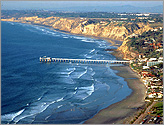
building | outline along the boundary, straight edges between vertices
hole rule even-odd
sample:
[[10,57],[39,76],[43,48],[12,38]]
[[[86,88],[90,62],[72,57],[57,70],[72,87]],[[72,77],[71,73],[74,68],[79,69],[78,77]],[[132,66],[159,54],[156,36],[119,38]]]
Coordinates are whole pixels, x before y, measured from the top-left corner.
[[38,58],[40,59],[40,62],[44,62],[43,61],[47,62],[51,62],[51,57],[47,57],[46,56]]
[[143,69],[149,69],[151,68],[147,66],[143,66]]
[[162,63],[164,62],[162,61],[147,61],[147,65],[148,67]]
[[149,61],[157,61],[157,58],[150,58]]
[[163,61],[163,57],[159,57],[158,61]]

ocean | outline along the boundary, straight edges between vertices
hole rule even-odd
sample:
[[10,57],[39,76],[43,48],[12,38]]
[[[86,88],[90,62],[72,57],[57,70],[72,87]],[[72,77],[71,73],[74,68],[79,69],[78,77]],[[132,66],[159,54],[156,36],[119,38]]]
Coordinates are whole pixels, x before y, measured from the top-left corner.
[[117,71],[109,67],[123,65],[121,64],[95,64],[61,63],[57,63],[53,62],[49,63],[43,63],[39,61],[39,57],[46,56],[54,58],[92,59],[116,60],[116,58],[104,49],[111,49],[116,48],[105,40],[63,33],[58,31],[54,31],[45,27],[31,25],[12,22],[1,22],[1,38],[2,36],[1,45],[1,123],[6,124],[75,124],[82,123],[93,116],[101,110],[111,105],[124,99],[131,94],[132,90],[128,86],[126,81],[121,77],[116,75]]

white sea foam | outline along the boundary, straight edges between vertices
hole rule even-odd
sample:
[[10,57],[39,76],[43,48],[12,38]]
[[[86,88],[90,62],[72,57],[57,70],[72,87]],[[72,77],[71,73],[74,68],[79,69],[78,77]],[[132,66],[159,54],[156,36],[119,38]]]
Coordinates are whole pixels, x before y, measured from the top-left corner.
[[87,70],[85,71],[78,76],[78,79],[82,77],[83,75],[87,73]]
[[92,86],[82,87],[80,87],[77,89],[86,90],[86,93],[89,95],[83,98],[84,99],[91,95],[94,91],[94,84],[90,85]]
[[94,73],[93,68],[89,67],[88,69],[88,73],[92,76],[94,76],[95,75],[95,71]]
[[57,108],[59,108],[63,106],[64,105],[61,105],[57,106]]
[[94,91],[94,84],[90,85],[92,86],[84,87],[80,87],[77,89],[81,90],[79,89],[84,90],[86,90],[86,92],[88,95],[89,96],[84,96],[86,97],[82,98],[83,100],[87,98],[91,95],[92,95],[92,94]]
[[90,53],[91,53],[95,51],[95,49],[94,49],[89,52]]
[[64,83],[71,84],[75,84],[76,83],[73,79],[68,76],[66,77],[61,79],[60,81]]
[[106,86],[108,92],[110,90],[110,86],[108,84],[104,83],[105,87]]
[[68,74],[68,72],[59,72],[56,74]]
[[43,103],[36,102],[32,104],[31,105],[27,110],[24,109],[16,113],[12,114],[7,114],[3,116],[2,115],[2,120],[4,121],[8,120],[6,121],[12,121],[16,123],[23,119],[31,116],[35,116],[35,115],[44,111],[52,104],[58,102],[63,101],[63,97],[54,101],[48,102],[41,102]]
[[14,25],[14,23],[10,22],[8,22],[9,24]]
[[37,99],[38,101],[42,99],[43,96],[42,96]]
[[79,89],[88,90],[89,91],[93,91],[94,89],[94,84],[90,85],[92,86],[82,87],[77,88]]
[[93,57],[94,56],[89,55],[85,55],[85,57],[89,59]]
[[72,95],[74,95],[78,92],[76,91],[72,93],[74,94]]
[[55,33],[50,31],[46,31],[46,33],[50,34],[54,34],[53,35],[57,33]]
[[[85,71],[81,72],[77,71],[75,72],[71,72],[73,73],[69,76],[72,78],[79,78],[85,74],[87,73],[87,65],[85,68]],[[77,68],[77,70],[78,70],[78,69]]]
[[85,39],[87,38],[81,37],[74,36],[73,38],[78,39]]
[[71,71],[67,73],[69,75],[75,71],[76,70],[75,66],[74,68],[67,68],[67,71]]
[[68,68],[65,70],[69,71],[76,70],[75,66],[74,68]]
[[100,48],[104,48],[108,47],[104,44],[99,44],[98,48],[99,47]]
[[88,70],[92,72],[93,70],[93,68],[89,67]]
[[57,100],[55,101],[58,102],[63,100],[63,99],[63,97]]
[[73,70],[69,72],[68,75],[69,75],[73,72],[75,71]]
[[[94,76],[95,74],[95,72],[93,72],[92,71],[91,76]],[[92,80],[93,80],[93,79],[92,78]]]
[[84,56],[85,58],[89,58],[89,59],[93,57],[93,55],[91,55],[85,54]]
[[22,114],[23,113],[25,109],[23,109],[15,113],[7,114],[1,116],[1,121],[9,121],[10,122],[11,121],[16,117]]
[[[57,108],[59,108],[63,106],[64,105],[61,105],[57,106]],[[46,117],[45,120],[46,120],[52,115],[50,115]]]
[[92,40],[83,39],[80,41],[87,42],[95,42]]
[[[40,27],[34,27],[34,28],[43,32],[43,34],[53,35],[53,36],[57,33],[52,32]],[[33,30],[33,32],[34,32],[34,31]]]

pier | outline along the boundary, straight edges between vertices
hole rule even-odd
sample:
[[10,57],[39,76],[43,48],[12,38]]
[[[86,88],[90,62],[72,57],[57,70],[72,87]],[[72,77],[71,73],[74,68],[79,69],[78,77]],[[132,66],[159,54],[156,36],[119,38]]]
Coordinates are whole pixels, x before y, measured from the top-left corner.
[[130,61],[118,60],[97,60],[83,59],[73,59],[59,58],[54,58],[43,56],[45,57],[41,57],[39,58],[40,62],[54,62],[63,63],[61,62],[66,63],[71,63],[69,62],[74,63],[80,63],[95,64],[127,64],[132,63],[131,59]]

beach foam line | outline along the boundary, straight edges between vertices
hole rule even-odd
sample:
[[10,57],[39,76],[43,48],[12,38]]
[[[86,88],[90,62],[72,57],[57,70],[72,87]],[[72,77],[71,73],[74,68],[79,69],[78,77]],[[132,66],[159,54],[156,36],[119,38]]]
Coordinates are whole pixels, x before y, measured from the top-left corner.
[[14,121],[12,122],[17,123],[21,120],[28,117],[32,116],[36,117],[34,116],[44,111],[52,104],[58,102],[63,101],[64,98],[62,98],[64,97],[60,98],[54,101],[47,103],[48,102],[43,102],[38,105],[37,105],[34,103],[30,105],[35,105],[27,108],[29,109],[24,110],[26,109],[24,109],[17,113],[17,115],[14,115],[14,116],[11,121]]
[[89,42],[90,43],[95,42],[92,40],[82,39],[81,41],[85,42]]
[[[85,67],[81,67],[77,66],[79,67],[74,68],[78,71],[72,70],[74,71],[71,71],[69,75],[71,78],[76,78],[74,79],[78,78],[79,79],[82,75],[86,74],[87,70],[87,66]],[[85,68],[85,71],[79,71],[77,70],[82,70],[80,69],[84,70]],[[76,69],[76,68],[77,68],[78,69]]]
[[87,98],[91,95],[92,95],[92,94],[94,91],[94,84],[90,85],[92,86],[84,87],[79,87],[79,91],[80,89],[85,90],[87,91],[85,92],[89,95],[85,97],[84,96],[83,100]]
[[14,22],[10,22],[8,21],[6,22],[12,25],[14,25]]
[[80,39],[87,39],[83,37],[73,36],[73,38],[78,39],[82,40]]
[[[72,94],[74,95],[76,96],[72,96],[81,100],[84,100],[90,96],[91,96],[94,91],[94,84],[90,85],[92,86],[80,87],[76,87],[74,90],[76,91]],[[81,105],[83,104],[78,104]]]

